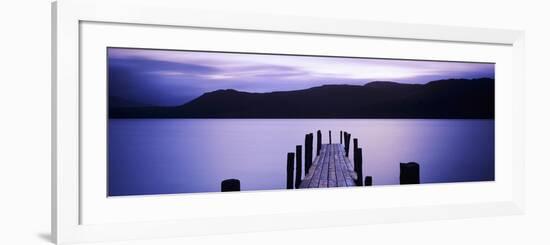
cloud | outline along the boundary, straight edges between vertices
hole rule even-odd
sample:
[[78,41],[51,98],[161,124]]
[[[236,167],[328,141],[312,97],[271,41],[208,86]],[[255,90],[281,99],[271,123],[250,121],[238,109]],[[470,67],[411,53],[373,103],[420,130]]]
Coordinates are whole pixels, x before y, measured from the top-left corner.
[[158,104],[179,104],[211,90],[231,88],[255,92],[302,89],[329,83],[363,84],[375,80],[388,80],[407,83],[425,83],[436,79],[458,78],[494,77],[494,64],[455,62],[380,59],[322,57],[279,55],[242,54],[235,53],[179,51],[138,49],[108,48],[109,66],[109,87],[114,94],[124,94],[140,100],[146,100]]

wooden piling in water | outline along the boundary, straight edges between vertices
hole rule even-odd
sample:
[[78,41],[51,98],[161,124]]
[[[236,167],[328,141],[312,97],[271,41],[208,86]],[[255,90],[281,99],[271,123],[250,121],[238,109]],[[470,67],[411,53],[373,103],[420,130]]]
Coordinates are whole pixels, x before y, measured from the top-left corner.
[[308,173],[310,168],[312,164],[313,150],[313,133],[309,133],[311,134],[307,134],[305,138],[305,143],[304,161],[306,174]]
[[287,153],[287,189],[293,189],[294,187],[294,153]]
[[317,139],[316,154],[319,155],[320,153],[320,151],[322,143],[322,134],[320,130],[318,130],[317,133]]
[[226,179],[221,182],[221,192],[227,192],[236,191],[240,191],[240,181],[237,179]]
[[355,138],[353,140],[353,145],[354,153],[357,148],[358,150],[359,145],[358,147],[358,140],[359,139]]
[[400,163],[400,184],[418,184],[420,183],[419,164],[415,162],[410,162],[408,163]]
[[332,144],[331,131],[330,129],[329,132],[329,144]]
[[364,185],[367,186],[372,186],[372,176],[366,176],[364,181]]
[[363,163],[362,158],[362,149],[360,148],[358,148],[354,150],[354,169],[357,174],[357,181],[356,181],[358,186],[362,186],[363,184],[362,164]]
[[348,155],[348,132],[344,131],[344,153],[346,154],[346,158]]
[[295,188],[298,189],[301,183],[302,177],[302,147],[301,145],[297,145],[296,147],[296,151],[295,155],[296,159],[296,169],[295,184]]
[[351,134],[350,134],[346,132],[344,134],[345,138],[344,139],[345,142],[344,143],[345,153],[346,157],[349,157],[349,150]]
[[344,132],[340,131],[340,136],[339,140],[340,138],[339,143],[342,144],[343,144],[343,133]]

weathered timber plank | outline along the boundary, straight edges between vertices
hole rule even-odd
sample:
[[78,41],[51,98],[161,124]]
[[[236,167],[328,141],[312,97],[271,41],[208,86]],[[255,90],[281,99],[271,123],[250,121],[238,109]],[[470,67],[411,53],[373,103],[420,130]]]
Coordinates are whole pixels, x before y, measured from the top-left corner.
[[346,157],[343,145],[339,144],[323,144],[318,155],[313,162],[308,174],[303,179],[300,188],[318,188],[331,187],[352,186],[356,185],[355,179],[358,177],[353,170],[353,166],[350,160]]
[[335,166],[337,163],[335,158],[337,153],[337,149],[335,144],[330,144],[329,146],[330,152],[330,156],[328,164],[329,164],[328,175],[328,187],[338,187],[337,180],[336,172],[336,168]]
[[[355,186],[355,182],[349,171],[349,169],[346,162],[347,156],[346,158],[345,153],[344,151],[341,151],[339,155],[340,160],[342,164],[340,165],[342,169],[342,174],[344,177],[345,182],[346,180],[346,186]],[[344,149],[343,146],[341,148],[342,150]]]
[[308,188],[310,182],[313,177],[314,171],[317,166],[318,165],[313,165],[319,161],[320,155],[317,155],[314,160],[311,167],[310,168],[307,172],[307,173],[302,180],[302,183],[301,183],[299,188]]
[[342,153],[341,151],[337,151],[337,152],[335,155],[335,161],[337,162],[335,165],[336,174],[337,184],[338,187],[344,187],[349,185],[346,182],[342,168],[344,163],[342,157]]
[[324,148],[324,152],[323,157],[319,163],[320,169],[319,167],[317,175],[318,177],[317,186],[312,186],[318,188],[323,187],[327,187],[327,176],[322,174],[324,171],[328,171],[327,164],[326,164],[329,157],[330,152],[327,146],[326,145],[322,148]]
[[[355,181],[354,181],[357,177],[356,178],[356,174],[353,170],[353,166],[350,161],[349,158],[345,157],[344,153],[342,152],[341,156],[342,162],[343,163],[342,166],[343,173],[345,176],[346,182],[348,186],[355,186]],[[342,151],[344,149],[342,145],[341,147]]]
[[319,183],[319,187],[328,187],[329,172],[330,162],[330,157],[332,152],[331,149],[330,144],[328,145],[324,145],[327,150],[327,154],[326,152],[325,157],[326,158],[322,163],[322,169]]
[[344,159],[346,163],[345,165],[348,167],[348,172],[355,181],[357,179],[357,175],[354,171],[353,163],[347,158]]
[[316,167],[315,168],[313,171],[313,175],[308,187],[311,188],[317,188],[319,185],[321,174],[323,166],[324,159],[327,153],[327,149],[325,149],[321,148],[319,160],[314,163]]
[[313,161],[312,165],[309,170],[308,174],[304,177],[300,186],[300,188],[310,188],[310,184],[313,182],[317,182],[315,185],[317,185],[318,182],[318,179],[314,181],[314,176],[317,168],[321,166],[317,163],[319,163],[322,155],[321,154],[317,156],[316,156],[314,161]]

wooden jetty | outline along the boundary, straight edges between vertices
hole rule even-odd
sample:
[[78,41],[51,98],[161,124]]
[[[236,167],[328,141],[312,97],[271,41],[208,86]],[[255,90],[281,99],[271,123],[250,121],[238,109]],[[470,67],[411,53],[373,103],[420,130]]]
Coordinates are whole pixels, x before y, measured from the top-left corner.
[[[372,176],[366,176],[363,182],[363,152],[359,145],[357,137],[353,139],[353,161],[348,158],[350,147],[351,134],[344,131],[340,131],[340,143],[332,143],[332,132],[329,130],[328,144],[323,144],[321,131],[317,130],[316,156],[313,160],[314,153],[313,148],[313,133],[309,133],[305,135],[304,154],[304,176],[302,179],[302,169],[301,158],[302,148],[300,145],[296,146],[296,153],[289,152],[287,156],[287,189],[293,189],[293,184],[295,189],[310,188],[348,187],[353,186],[372,186],[373,182]],[[294,159],[296,159],[296,173],[294,176]]]
[[354,170],[354,165],[345,155],[344,145],[340,144],[322,144],[319,153],[315,158],[308,172],[301,182],[298,188],[312,188],[335,187],[340,187],[357,186],[358,175]]
[[[351,134],[344,131],[339,132],[339,143],[332,143],[332,131],[328,131],[328,144],[322,144],[322,134],[321,130],[317,130],[316,135],[316,151],[313,150],[313,143],[314,133],[306,133],[304,145],[296,145],[295,152],[287,152],[286,189],[320,188],[362,186],[373,186],[373,176],[367,176],[363,177],[363,150],[359,146],[359,142],[357,138],[353,138],[353,161],[349,159]],[[414,161],[407,163],[400,163],[400,184],[420,184],[420,165]],[[228,179],[222,181],[221,188],[221,192],[234,191],[240,191],[240,181],[237,179]],[[302,170],[302,154],[304,158]],[[312,157],[316,153],[315,159]],[[302,172],[304,176],[302,179]]]

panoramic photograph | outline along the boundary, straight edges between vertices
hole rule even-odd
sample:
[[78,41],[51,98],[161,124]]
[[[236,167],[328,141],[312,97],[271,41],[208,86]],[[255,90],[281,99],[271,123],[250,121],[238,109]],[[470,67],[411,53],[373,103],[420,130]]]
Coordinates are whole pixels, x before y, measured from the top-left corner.
[[495,63],[393,59],[362,57],[348,57],[185,50],[170,50],[108,47],[107,51],[108,147],[108,196],[147,195],[347,187],[372,188],[376,186],[491,181],[495,180]]

